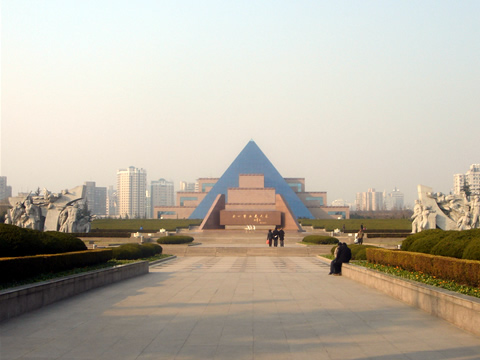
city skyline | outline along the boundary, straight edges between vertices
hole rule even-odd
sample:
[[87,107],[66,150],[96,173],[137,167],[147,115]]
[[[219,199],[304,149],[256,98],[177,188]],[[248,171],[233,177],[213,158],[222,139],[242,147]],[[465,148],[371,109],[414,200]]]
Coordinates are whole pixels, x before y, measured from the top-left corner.
[[149,180],[194,181],[199,177],[220,177],[237,153],[252,138],[284,177],[299,176],[306,178],[306,189],[327,191],[329,202],[341,198],[353,204],[356,193],[372,188],[389,192],[396,187],[405,194],[405,204],[414,203],[418,183],[447,194],[453,187],[453,174],[465,173],[471,164],[478,164],[477,139],[480,129],[478,100],[480,93],[480,49],[477,44],[480,33],[478,18],[480,3],[471,0],[455,4],[449,1],[402,2],[392,1],[367,1],[362,3],[262,1],[254,4],[213,1],[173,3],[143,0],[119,2],[106,1],[3,0],[1,15],[1,137],[0,176],[6,176],[15,193],[33,191],[38,187],[58,191],[92,181],[106,187],[115,183],[116,170],[130,166],[147,169]]

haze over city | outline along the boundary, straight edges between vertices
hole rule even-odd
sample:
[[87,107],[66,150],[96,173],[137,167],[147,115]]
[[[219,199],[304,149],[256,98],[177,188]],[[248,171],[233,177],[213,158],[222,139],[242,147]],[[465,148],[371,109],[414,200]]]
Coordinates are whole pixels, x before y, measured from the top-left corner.
[[396,187],[405,194],[406,204],[414,203],[418,183],[432,187],[436,191],[449,192],[453,186],[453,174],[466,172],[471,164],[480,164],[478,145],[480,82],[480,1],[358,1],[262,1],[258,2],[206,1],[167,2],[163,1],[3,0],[1,12],[1,176],[7,176],[14,193],[46,188],[54,192],[95,180],[98,186],[115,185],[116,170],[130,166],[147,169],[148,181],[164,178],[177,183],[203,177],[219,177],[252,138],[284,177],[305,177],[307,190],[327,191],[329,202],[341,198],[353,203],[355,194],[371,188],[388,192]]

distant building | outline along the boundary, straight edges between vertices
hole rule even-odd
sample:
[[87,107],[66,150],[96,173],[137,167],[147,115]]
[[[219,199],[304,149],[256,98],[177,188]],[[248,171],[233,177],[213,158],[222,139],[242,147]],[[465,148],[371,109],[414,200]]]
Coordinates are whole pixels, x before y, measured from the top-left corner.
[[0,176],[0,200],[3,200],[8,198],[12,196],[12,187],[7,185],[7,177],[5,176]]
[[356,194],[355,207],[356,211],[380,211],[385,210],[384,197],[384,193],[380,192],[376,192],[374,188],[370,188],[367,192],[360,192]]
[[117,171],[117,190],[118,214],[123,218],[127,217],[130,218],[146,218],[147,216],[146,198],[147,184],[147,175],[146,170],[136,168],[132,166],[126,169],[121,169]]
[[480,194],[480,164],[472,164],[469,170],[464,174],[454,174],[454,194],[458,195],[462,194],[465,185],[468,184],[471,194]]
[[341,199],[337,199],[331,202],[331,206],[333,206],[337,207],[339,206],[344,207],[348,206],[349,208],[351,204],[346,201],[347,200]]
[[[220,178],[201,178],[197,180],[195,191],[177,191],[176,207],[155,207],[153,217],[202,219],[209,224],[206,228],[212,224],[216,227],[229,226],[256,225],[270,226],[274,223],[267,223],[263,221],[268,214],[270,221],[277,221],[276,225],[295,227],[293,219],[302,218],[319,218],[328,219],[349,218],[349,207],[335,206],[328,206],[326,192],[311,192],[305,191],[305,178],[283,178],[259,148],[254,141],[250,141]],[[250,219],[258,222],[247,223]],[[244,220],[240,221],[240,214]]]
[[152,180],[150,188],[150,199],[149,203],[151,211],[148,212],[150,218],[153,217],[153,208],[160,206],[175,206],[175,196],[174,183],[162,178],[158,180]]
[[99,215],[103,216],[107,215],[107,187],[96,187],[96,182],[88,181],[84,183],[86,190],[86,197],[88,209],[92,215]]
[[387,194],[385,200],[386,210],[400,210],[404,209],[404,194],[399,190],[395,187],[393,191]]
[[182,192],[195,192],[196,190],[196,183],[189,182],[183,181],[181,181],[179,191]]

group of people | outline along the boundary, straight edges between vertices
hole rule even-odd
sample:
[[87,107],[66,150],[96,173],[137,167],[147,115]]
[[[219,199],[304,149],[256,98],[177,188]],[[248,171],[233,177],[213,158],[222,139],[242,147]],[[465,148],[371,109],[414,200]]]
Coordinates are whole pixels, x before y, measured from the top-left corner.
[[273,246],[276,247],[278,246],[278,243],[280,243],[280,247],[284,247],[284,241],[285,233],[283,229],[276,226],[274,230],[272,232],[271,228],[268,232],[267,237],[267,243],[271,248],[273,244]]
[[330,271],[329,275],[341,276],[342,266],[343,263],[347,263],[351,260],[352,254],[350,249],[347,245],[346,243],[339,242],[339,243],[334,252],[334,259],[331,263],[330,267]]

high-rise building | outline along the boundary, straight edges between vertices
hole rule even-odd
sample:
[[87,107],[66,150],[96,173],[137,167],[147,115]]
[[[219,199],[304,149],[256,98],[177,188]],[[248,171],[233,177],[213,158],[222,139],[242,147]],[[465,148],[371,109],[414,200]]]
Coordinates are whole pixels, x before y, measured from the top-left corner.
[[387,194],[385,200],[386,209],[389,210],[402,210],[404,207],[404,194],[399,190],[395,187],[393,191]]
[[88,181],[84,183],[86,190],[86,195],[85,197],[87,201],[88,208],[92,216],[93,215],[102,215],[102,216],[107,214],[107,207],[106,203],[107,199],[107,191],[106,187],[96,187],[96,182]]
[[361,192],[356,194],[355,209],[358,211],[380,211],[385,209],[384,202],[384,194],[381,192],[376,192],[374,188],[370,188],[367,192]]
[[175,198],[174,183],[162,178],[158,180],[152,180],[150,188],[150,208],[149,217],[153,216],[152,210],[157,206],[175,206]]
[[7,183],[7,177],[5,176],[0,176],[0,200],[2,200],[12,196],[12,190],[11,186],[8,186]]
[[468,184],[471,194],[480,194],[480,164],[472,164],[466,174],[454,174],[454,194],[458,195],[463,194],[464,186]]
[[143,218],[147,217],[146,201],[147,181],[147,175],[146,170],[136,168],[131,166],[126,169],[119,169],[117,172],[117,191],[118,213],[122,218],[126,217],[131,218]]

